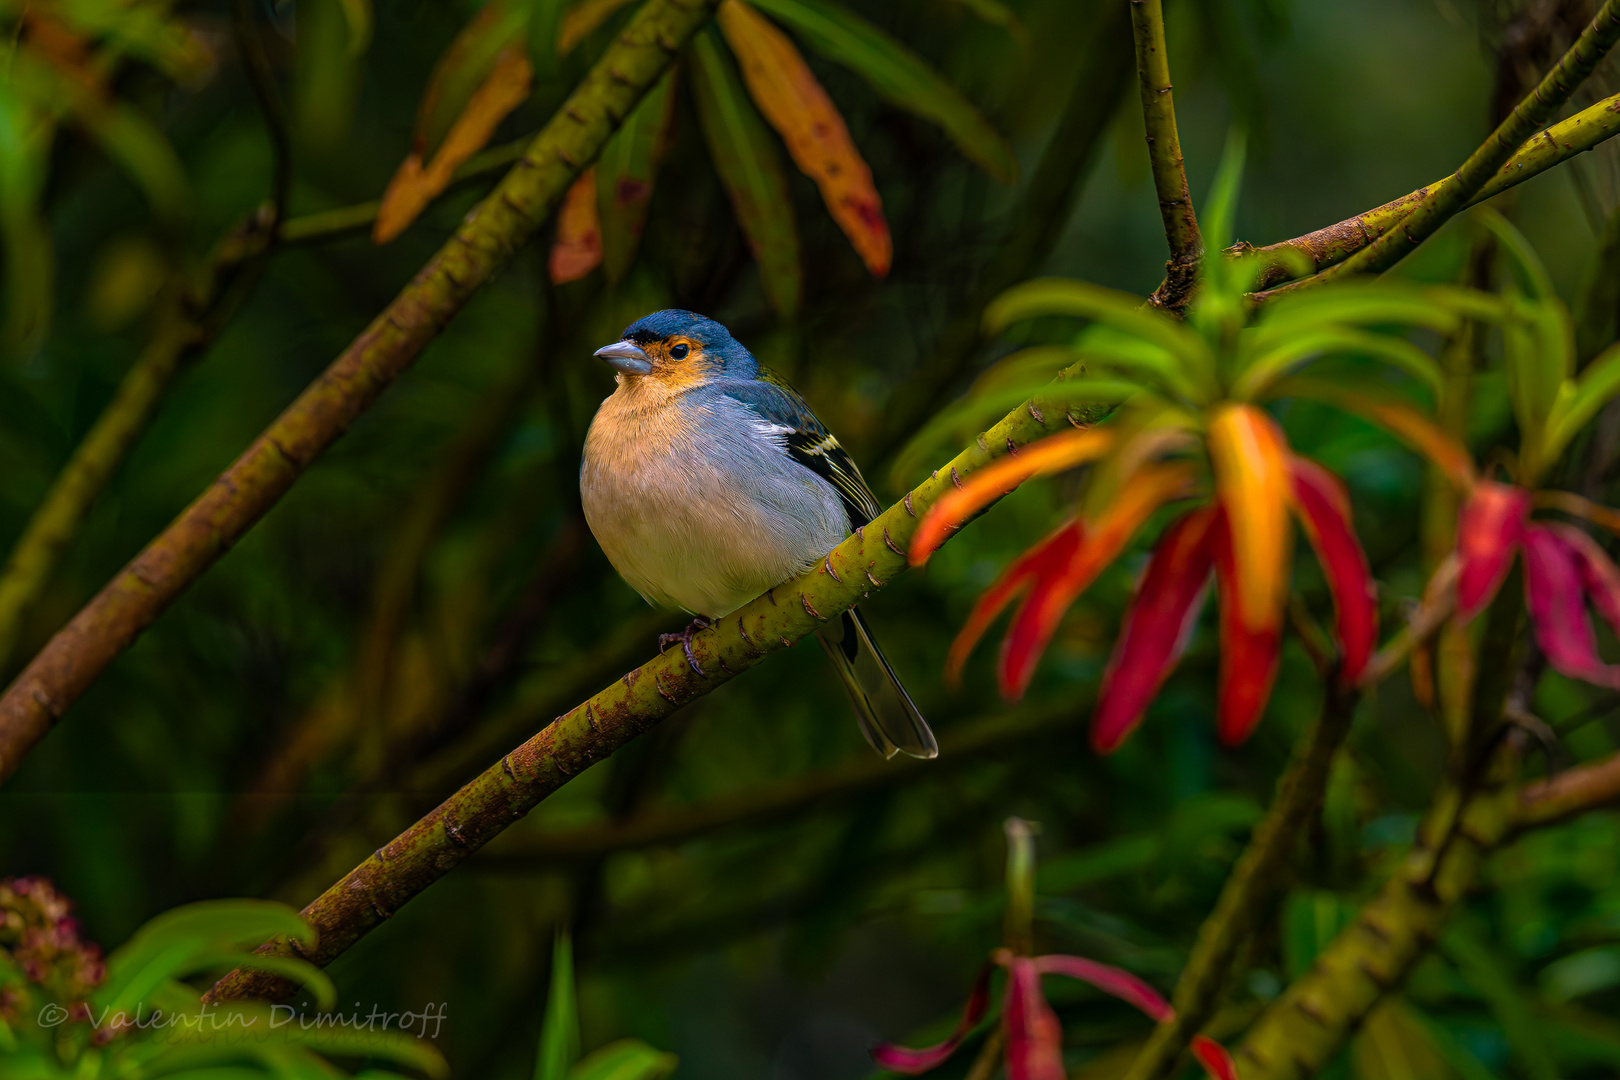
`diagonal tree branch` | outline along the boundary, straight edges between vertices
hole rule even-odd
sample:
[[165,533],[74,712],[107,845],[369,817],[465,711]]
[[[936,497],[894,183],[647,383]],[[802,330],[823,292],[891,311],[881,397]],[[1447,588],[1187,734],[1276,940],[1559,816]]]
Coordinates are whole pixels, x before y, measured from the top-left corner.
[[1187,181],[1176,122],[1165,35],[1162,0],[1129,0],[1141,100],[1152,174],[1169,250],[1165,281],[1150,299],[1155,306],[1177,310],[1185,305],[1195,281],[1204,247]]
[[1584,812],[1620,802],[1620,753],[1570,769],[1544,780],[1528,785],[1522,790],[1515,824],[1520,829],[1554,825]]
[[[472,780],[304,908],[303,915],[318,934],[319,945],[305,956],[324,966],[578,774],[697,698],[811,633],[909,568],[905,549],[924,512],[966,475],[1048,433],[1094,418],[1068,411],[1063,402],[1074,394],[1062,387],[1067,371],[1047,391],[1014,410],[975,443],[801,575],[774,588],[694,637],[693,649],[703,673],[692,670],[678,649],[658,655],[562,716]],[[294,988],[273,976],[239,970],[224,977],[205,997],[209,1002],[243,997],[276,999]],[[276,939],[259,951],[286,955],[292,946]]]
[[1401,222],[1345,261],[1303,281],[1255,295],[1260,300],[1350,275],[1381,272],[1401,260],[1471,201],[1525,141],[1546,124],[1620,39],[1620,0],[1607,0],[1577,41],[1559,62],[1444,184],[1434,185]]
[[[1453,183],[1453,177],[1446,177],[1366,212],[1295,238],[1256,249],[1242,243],[1227,250],[1232,255],[1255,249],[1266,261],[1258,288],[1266,289],[1288,280],[1294,275],[1284,257],[1289,253],[1307,258],[1317,274],[1347,259],[1390,231],[1430,195]],[[1514,153],[1462,207],[1472,207],[1532,178],[1620,134],[1620,93],[1602,100],[1571,117],[1540,132]]]
[[388,307],[220,478],[124,569],[35,658],[0,699],[0,782],[11,774],[25,754],[102,671],[147,625],[275,504],[322,451],[337,439],[548,217],[581,169],[595,157],[610,134],[670,63],[683,42],[710,17],[715,0],[649,0],[514,167]]

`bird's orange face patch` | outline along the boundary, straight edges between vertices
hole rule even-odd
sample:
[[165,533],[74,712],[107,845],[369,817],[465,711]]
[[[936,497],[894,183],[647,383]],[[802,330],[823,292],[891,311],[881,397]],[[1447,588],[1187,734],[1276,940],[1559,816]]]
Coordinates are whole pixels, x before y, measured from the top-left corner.
[[679,390],[705,382],[719,373],[719,364],[706,354],[701,344],[683,336],[676,336],[652,342],[641,347],[653,363],[653,370],[645,378],[654,380],[671,390]]

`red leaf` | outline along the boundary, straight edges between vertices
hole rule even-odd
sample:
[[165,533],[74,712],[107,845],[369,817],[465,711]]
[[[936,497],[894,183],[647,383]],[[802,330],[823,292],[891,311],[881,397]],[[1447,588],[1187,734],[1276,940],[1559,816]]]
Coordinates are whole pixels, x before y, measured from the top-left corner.
[[1533,524],[1523,531],[1526,602],[1537,641],[1551,666],[1564,675],[1599,685],[1620,689],[1620,667],[1606,666],[1599,657],[1593,629],[1585,607],[1586,588],[1581,553],[1554,527]]
[[1013,621],[1004,640],[998,674],[1002,695],[1009,700],[1020,700],[1031,681],[1036,665],[1056,630],[1064,613],[1105,567],[1112,563],[1146,518],[1166,502],[1189,494],[1193,480],[1192,468],[1185,464],[1143,466],[1132,476],[1102,517],[1086,526],[1081,543],[1066,566],[1057,576],[1038,579]]
[[952,1033],[944,1042],[928,1048],[912,1049],[886,1043],[876,1045],[869,1050],[874,1061],[879,1067],[907,1075],[915,1075],[935,1068],[949,1058],[986,1013],[989,999],[989,979],[992,965],[986,964],[979,973],[962,1016]]
[[946,663],[946,681],[953,686],[959,682],[961,671],[970,653],[988,627],[1012,599],[1027,589],[1031,583],[1055,577],[1073,558],[1080,545],[1083,531],[1080,522],[1071,521],[1028,550],[1006,568],[998,579],[979,598],[972,612],[953,642]]
[[1525,489],[1492,481],[1478,481],[1460,512],[1458,526],[1459,577],[1457,587],[1458,616],[1465,621],[1476,615],[1493,597],[1508,572],[1513,551],[1521,542],[1527,517],[1531,507],[1531,495]]
[[1620,570],[1597,541],[1577,527],[1560,523],[1548,523],[1545,527],[1553,530],[1574,549],[1579,565],[1584,588],[1588,599],[1616,634],[1620,636]]
[[1045,1000],[1040,987],[1040,973],[1035,961],[1025,957],[1014,957],[1009,963],[1009,974],[1003,1017],[1006,1034],[1006,1080],[1066,1080],[1061,1052],[1061,1028],[1057,1017]]
[[1278,667],[1283,611],[1280,605],[1269,613],[1269,620],[1254,626],[1245,621],[1238,602],[1238,570],[1233,551],[1233,542],[1223,513],[1214,539],[1216,577],[1220,601],[1221,657],[1217,709],[1217,728],[1220,739],[1228,745],[1238,745],[1249,737],[1262,715]]
[[591,166],[578,176],[566,194],[557,216],[556,235],[548,260],[549,275],[553,284],[562,284],[581,279],[602,263],[603,249],[596,193],[595,167]]
[[1211,571],[1213,525],[1219,512],[1211,506],[1190,512],[1169,526],[1155,549],[1125,617],[1115,648],[1105,673],[1093,718],[1092,745],[1100,753],[1112,753],[1135,727],[1183,651],[1196,619]]
[[1156,1022],[1163,1023],[1174,1019],[1175,1013],[1168,1003],[1152,986],[1128,971],[1076,956],[1053,954],[1035,958],[1035,964],[1041,974],[1062,974],[1088,983],[1100,990],[1134,1005]]
[[1191,1043],[1191,1050],[1205,1070],[1215,1080],[1238,1080],[1239,1075],[1234,1062],[1226,1049],[1213,1039],[1203,1035],[1195,1035]]
[[1348,497],[1340,480],[1322,467],[1299,457],[1290,457],[1295,509],[1327,577],[1336,613],[1336,635],[1342,659],[1339,675],[1342,685],[1355,684],[1376,646],[1377,624],[1376,596],[1366,556],[1352,527]]

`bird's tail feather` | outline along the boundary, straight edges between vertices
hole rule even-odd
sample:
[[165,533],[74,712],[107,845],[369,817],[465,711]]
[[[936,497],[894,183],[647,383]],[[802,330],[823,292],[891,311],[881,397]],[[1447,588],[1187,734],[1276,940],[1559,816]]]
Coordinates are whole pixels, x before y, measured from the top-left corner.
[[870,744],[888,759],[898,751],[919,758],[933,758],[939,753],[934,736],[873,639],[869,626],[858,610],[852,608],[843,613],[837,624],[819,633],[818,637],[837,670],[855,708],[860,728]]

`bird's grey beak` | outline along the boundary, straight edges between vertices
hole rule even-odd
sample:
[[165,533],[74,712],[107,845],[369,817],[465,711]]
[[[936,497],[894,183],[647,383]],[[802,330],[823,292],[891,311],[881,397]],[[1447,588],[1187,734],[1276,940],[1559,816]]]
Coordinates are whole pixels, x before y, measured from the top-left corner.
[[619,341],[597,350],[594,355],[606,361],[620,372],[636,375],[645,375],[651,372],[653,367],[651,360],[642,349],[628,341]]

